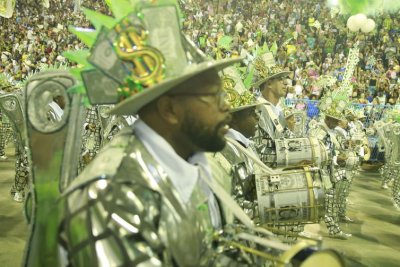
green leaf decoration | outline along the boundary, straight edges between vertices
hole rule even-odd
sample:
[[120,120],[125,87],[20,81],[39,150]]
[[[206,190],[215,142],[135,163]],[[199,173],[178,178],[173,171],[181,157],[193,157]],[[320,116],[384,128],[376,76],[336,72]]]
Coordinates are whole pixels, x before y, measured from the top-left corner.
[[269,52],[270,52],[268,48],[268,46],[266,42],[265,41],[262,47],[262,51],[261,49],[262,53],[263,54]]
[[69,71],[73,77],[79,81],[82,81],[81,72],[84,70],[91,69],[89,68],[83,68],[73,67],[75,68],[70,68]]
[[230,50],[231,48],[231,44],[233,40],[233,38],[229,36],[225,36],[221,37],[218,41],[217,45],[221,48],[225,48],[226,50]]
[[86,16],[87,18],[93,25],[96,29],[100,29],[103,26],[109,29],[113,28],[114,26],[117,22],[118,21],[113,18],[108,16],[97,12],[86,8],[82,8],[83,12]]
[[84,85],[80,83],[76,85],[72,87],[71,86],[68,90],[67,89],[68,93],[77,94],[86,94],[86,91],[84,86],[82,86]]
[[199,39],[199,42],[201,47],[205,46],[206,42],[206,38],[203,36],[202,35]]
[[62,55],[69,60],[85,66],[90,66],[90,64],[87,60],[88,55],[89,57],[90,51],[87,49],[83,49],[81,50],[67,51],[63,52],[63,54]]
[[134,3],[137,1],[121,0],[106,0],[106,3],[109,7],[115,18],[118,20],[126,16],[130,13],[134,11]]
[[84,43],[89,47],[93,47],[92,46],[94,43],[98,34],[98,31],[91,29],[81,28],[77,28],[73,26],[69,26],[69,31],[74,34]]
[[91,107],[91,102],[90,104],[89,98],[85,97],[84,96],[83,101],[84,106],[88,108]]
[[245,73],[246,75],[247,67],[246,66],[242,67],[238,66],[237,68],[239,71],[241,75],[241,77],[244,77]]
[[246,77],[243,82],[245,86],[246,89],[250,89],[251,87],[254,75],[254,70],[252,67],[249,71],[248,75]]
[[270,52],[272,52],[274,56],[276,56],[278,48],[276,41],[272,44],[272,45],[270,49],[269,48]]

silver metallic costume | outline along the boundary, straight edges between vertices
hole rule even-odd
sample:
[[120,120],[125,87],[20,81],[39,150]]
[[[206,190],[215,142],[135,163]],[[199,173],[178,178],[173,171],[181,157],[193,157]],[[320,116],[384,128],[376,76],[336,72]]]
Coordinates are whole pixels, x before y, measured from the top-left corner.
[[7,157],[5,151],[6,146],[10,139],[12,135],[12,130],[11,125],[8,118],[4,113],[3,115],[0,109],[0,160],[4,160],[8,158]]
[[283,137],[285,132],[286,124],[283,114],[280,110],[271,103],[263,99],[259,99],[263,104],[258,106],[258,111],[260,114],[260,119],[257,130],[254,140],[257,151],[262,161],[269,166],[274,167],[274,163],[270,159],[271,155],[273,156],[275,153],[275,145],[273,141],[275,139]]
[[128,120],[130,123],[132,115],[127,118],[120,116],[111,115],[107,113],[112,107],[111,105],[96,105],[90,107],[86,109],[85,120],[83,127],[82,144],[82,149],[79,167],[79,172],[81,172],[84,168],[97,154],[100,149],[109,142],[110,142],[115,135],[123,128],[129,125]]
[[380,172],[382,175],[382,183],[381,187],[384,189],[388,189],[389,184],[394,178],[393,168],[391,166],[391,160],[393,144],[393,140],[391,139],[392,131],[391,127],[392,123],[388,122],[378,121],[374,123],[372,130],[372,134],[376,132],[378,136],[378,145],[381,150],[384,150],[385,164],[380,168]]
[[[253,153],[257,157],[249,142],[244,144],[238,140],[236,144],[229,140],[228,140],[226,146],[222,152],[215,155],[216,158],[232,177],[232,195],[236,201],[251,219],[258,221],[258,211],[255,182],[256,167],[251,159],[237,148],[237,144],[242,145],[249,153]],[[232,136],[229,134],[235,132],[238,134],[238,132],[230,128],[228,136]]]
[[[26,135],[26,131],[22,97],[20,92],[17,90],[12,93],[8,94],[0,95],[0,109],[2,109],[4,117],[8,117],[11,126],[15,135],[15,153],[16,157],[15,166],[15,176],[14,185],[12,186],[10,191],[11,195],[15,201],[20,202],[24,201],[25,193],[28,189],[29,183],[29,175],[27,155],[27,148],[25,147]],[[7,141],[7,136],[5,138]]]
[[339,199],[340,195],[338,194],[342,181],[345,176],[345,170],[340,168],[339,167],[336,159],[340,152],[340,144],[337,139],[334,130],[330,130],[325,123],[318,123],[315,128],[311,128],[309,131],[310,135],[316,137],[326,145],[327,151],[331,151],[332,163],[325,166],[322,171],[327,173],[323,175],[329,175],[332,186],[325,186],[326,191],[325,194],[325,215],[324,219],[328,229],[330,235],[335,236],[343,236],[343,238],[348,238],[347,234],[343,233],[339,225]]
[[[223,254],[211,249],[216,225],[221,225],[212,216],[208,194],[205,186],[200,179],[187,203],[182,200],[165,171],[137,137],[131,128],[126,128],[105,147],[64,194],[63,202],[65,206],[65,212],[62,222],[62,231],[59,237],[63,240],[62,244],[68,251],[68,261],[75,266],[98,265],[99,262],[107,262],[112,265],[127,266],[143,264],[154,266],[220,266],[216,263],[222,260],[224,267],[228,264]],[[168,229],[180,229],[172,232]]]
[[85,122],[83,126],[82,146],[82,150],[80,162],[79,167],[79,172],[81,172],[85,167],[96,155],[100,149],[102,145],[102,137],[101,133],[102,131],[102,127],[98,112],[98,106],[93,106],[86,109],[85,116]]
[[344,153],[347,157],[347,159],[344,166],[336,166],[344,175],[335,183],[335,190],[336,196],[338,203],[338,211],[339,221],[351,221],[351,219],[347,217],[346,213],[347,209],[347,199],[349,195],[351,186],[355,175],[359,166],[360,161],[359,156],[360,146],[361,140],[356,140],[357,132],[347,131],[339,126],[335,128],[337,140],[340,145],[339,149],[339,153]]
[[394,205],[399,211],[400,209],[400,123],[396,122],[391,125],[391,140],[392,146],[390,160],[389,162],[392,176],[394,180],[393,179],[392,196],[394,204]]

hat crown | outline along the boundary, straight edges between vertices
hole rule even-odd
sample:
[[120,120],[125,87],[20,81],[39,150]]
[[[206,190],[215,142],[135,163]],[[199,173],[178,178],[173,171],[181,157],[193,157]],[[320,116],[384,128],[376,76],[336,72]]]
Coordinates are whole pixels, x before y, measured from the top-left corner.
[[246,89],[238,70],[234,67],[229,67],[223,70],[222,75],[223,87],[226,92],[228,96],[227,99],[231,106],[233,110],[238,109],[245,106],[252,105],[256,104],[256,99],[254,95],[250,91]]
[[[71,30],[90,47],[90,52],[80,54],[77,62],[84,66],[80,70],[82,77],[76,77],[83,81],[87,94],[92,104],[115,104],[129,97],[150,89],[166,80],[175,78],[191,71],[197,64],[205,61],[205,55],[182,35],[177,8],[175,1],[164,1],[162,5],[151,1],[137,2],[135,6],[124,0],[110,0],[108,3],[116,18],[109,17],[90,10],[85,10],[86,15],[96,29],[71,28]],[[76,61],[77,57],[71,59],[72,52],[68,57],[71,61]]]
[[273,54],[269,52],[259,56],[255,59],[254,65],[258,78],[262,79],[267,78],[281,72],[283,72],[283,70],[280,66],[276,65],[276,63]]

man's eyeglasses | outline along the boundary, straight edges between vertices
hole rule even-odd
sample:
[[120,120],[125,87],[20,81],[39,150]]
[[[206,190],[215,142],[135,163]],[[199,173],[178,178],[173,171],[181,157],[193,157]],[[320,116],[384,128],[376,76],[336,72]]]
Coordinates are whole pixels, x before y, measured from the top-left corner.
[[222,110],[226,107],[227,103],[227,93],[224,91],[222,90],[214,93],[185,93],[169,94],[169,96],[174,96],[191,97],[195,97],[199,100],[205,103],[210,104],[210,102],[208,98],[206,98],[211,96],[215,98],[219,109]]

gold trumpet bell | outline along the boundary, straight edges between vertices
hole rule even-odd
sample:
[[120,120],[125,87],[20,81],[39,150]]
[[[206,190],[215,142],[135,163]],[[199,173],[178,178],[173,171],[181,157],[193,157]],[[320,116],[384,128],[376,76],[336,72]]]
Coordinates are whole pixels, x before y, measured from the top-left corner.
[[339,254],[336,251],[327,249],[315,252],[302,263],[298,266],[303,267],[313,267],[317,266],[332,267],[341,267],[345,266],[345,264],[343,260]]
[[363,141],[363,145],[362,146],[364,150],[364,155],[363,159],[364,161],[368,161],[371,157],[371,150],[369,146],[369,142],[368,139],[365,138]]

